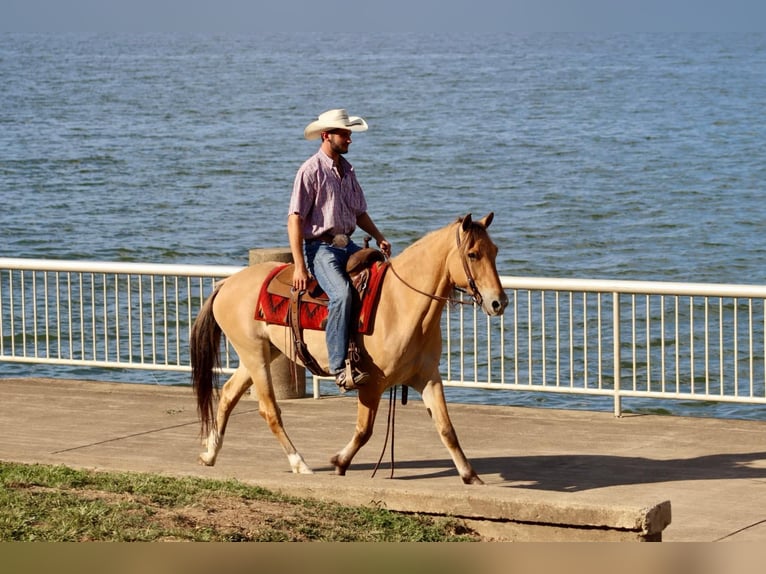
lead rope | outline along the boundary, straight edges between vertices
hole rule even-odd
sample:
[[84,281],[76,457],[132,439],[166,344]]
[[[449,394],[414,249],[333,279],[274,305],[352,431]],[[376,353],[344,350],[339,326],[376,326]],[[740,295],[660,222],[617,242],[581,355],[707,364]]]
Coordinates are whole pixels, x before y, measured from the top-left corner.
[[391,469],[390,478],[394,478],[394,429],[396,406],[396,386],[392,386],[389,390],[389,408],[386,434],[382,451],[372,473],[371,478],[374,478],[384,456],[388,442],[389,432],[391,437]]

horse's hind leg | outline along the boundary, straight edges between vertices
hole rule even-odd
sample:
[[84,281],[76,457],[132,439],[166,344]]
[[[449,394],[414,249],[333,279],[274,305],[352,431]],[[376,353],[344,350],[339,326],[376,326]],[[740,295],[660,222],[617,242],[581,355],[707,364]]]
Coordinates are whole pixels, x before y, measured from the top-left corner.
[[277,403],[272,384],[270,368],[271,352],[269,341],[262,341],[260,345],[260,352],[240,359],[246,361],[257,395],[259,407],[259,413],[264,419],[282,447],[287,456],[293,473],[300,474],[314,474],[311,469],[297,450],[285,431],[281,416],[281,411]]
[[200,462],[208,466],[213,466],[222,446],[224,434],[232,411],[242,396],[251,384],[250,375],[244,367],[240,366],[223,386],[218,403],[215,427],[211,429],[203,444],[208,449],[199,456]]

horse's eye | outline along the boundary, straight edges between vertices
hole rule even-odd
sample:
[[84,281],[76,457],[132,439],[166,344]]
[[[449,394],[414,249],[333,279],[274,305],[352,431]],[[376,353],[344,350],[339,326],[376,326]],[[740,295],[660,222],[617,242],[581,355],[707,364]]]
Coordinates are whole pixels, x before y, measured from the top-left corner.
[[472,260],[477,260],[479,255],[473,252],[469,252],[471,253],[468,253],[468,258]]

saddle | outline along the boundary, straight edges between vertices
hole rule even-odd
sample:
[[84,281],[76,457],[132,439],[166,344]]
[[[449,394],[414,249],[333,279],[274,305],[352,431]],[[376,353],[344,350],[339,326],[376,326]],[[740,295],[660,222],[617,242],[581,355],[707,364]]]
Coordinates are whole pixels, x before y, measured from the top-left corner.
[[[259,295],[254,318],[272,324],[291,327],[297,356],[314,375],[328,376],[309,352],[303,340],[303,329],[324,331],[328,312],[329,298],[319,286],[315,279],[311,279],[305,291],[295,292],[292,287],[294,264],[285,264],[274,269],[264,282]],[[388,267],[383,254],[378,249],[364,248],[350,257],[346,268],[357,295],[354,306],[355,320],[352,320],[352,342],[355,334],[368,334],[372,332],[374,315],[384,274]]]

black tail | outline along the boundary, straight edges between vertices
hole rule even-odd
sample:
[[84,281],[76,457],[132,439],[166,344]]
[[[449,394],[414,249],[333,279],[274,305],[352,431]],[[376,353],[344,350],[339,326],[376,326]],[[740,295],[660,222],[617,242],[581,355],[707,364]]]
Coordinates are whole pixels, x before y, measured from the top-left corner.
[[192,327],[190,335],[190,355],[192,371],[192,384],[197,400],[198,413],[201,423],[201,431],[203,436],[207,436],[212,428],[215,428],[215,408],[219,381],[221,330],[213,315],[212,306],[217,293],[217,288],[204,303]]

